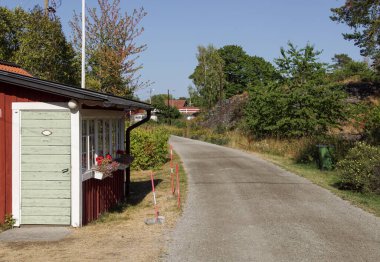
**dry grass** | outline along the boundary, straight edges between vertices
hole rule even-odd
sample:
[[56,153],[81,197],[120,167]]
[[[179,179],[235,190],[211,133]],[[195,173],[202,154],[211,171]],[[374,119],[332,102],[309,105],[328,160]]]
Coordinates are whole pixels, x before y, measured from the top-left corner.
[[292,159],[298,159],[302,158],[305,149],[307,149],[316,145],[315,139],[311,138],[290,139],[284,140],[272,138],[257,140],[251,139],[244,135],[237,132],[229,132],[227,136],[230,140],[228,146],[235,148],[242,149],[248,151],[258,152],[267,154],[271,154],[281,156]]
[[[134,172],[132,175],[131,196],[129,203],[112,212],[103,215],[101,219],[85,227],[77,229],[68,237],[61,241],[56,242],[30,243],[26,242],[8,243],[0,242],[0,261],[158,261],[165,251],[168,234],[175,224],[182,211],[177,208],[177,199],[171,194],[170,185],[169,164],[166,164],[161,170],[155,171],[156,192],[160,213],[166,219],[164,224],[148,226],[144,223],[144,219],[154,217],[154,211],[152,201],[153,197],[151,192],[149,171]],[[186,196],[186,178],[181,165],[180,172],[182,203]]]

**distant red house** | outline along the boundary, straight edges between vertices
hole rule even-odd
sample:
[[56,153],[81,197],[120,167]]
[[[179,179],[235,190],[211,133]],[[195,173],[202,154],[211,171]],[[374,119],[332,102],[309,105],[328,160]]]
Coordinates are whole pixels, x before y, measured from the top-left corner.
[[173,99],[171,100],[169,100],[169,106],[171,106],[177,108],[181,114],[188,115],[193,115],[200,112],[200,109],[197,107],[188,106],[186,100],[178,99],[179,100]]

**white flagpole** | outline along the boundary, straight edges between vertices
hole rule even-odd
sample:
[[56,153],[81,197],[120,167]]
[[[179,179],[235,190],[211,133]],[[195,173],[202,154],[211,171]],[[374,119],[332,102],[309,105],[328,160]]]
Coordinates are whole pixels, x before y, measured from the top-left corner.
[[82,0],[82,61],[81,78],[81,86],[84,90],[85,86],[85,38],[86,32],[85,27],[86,23],[85,18],[85,0]]

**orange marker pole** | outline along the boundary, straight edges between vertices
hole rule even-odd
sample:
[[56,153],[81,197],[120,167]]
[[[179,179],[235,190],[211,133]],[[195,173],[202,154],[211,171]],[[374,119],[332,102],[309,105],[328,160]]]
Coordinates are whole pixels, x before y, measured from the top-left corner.
[[169,174],[171,175],[171,189],[173,196],[175,194],[174,181],[174,174],[173,173]]
[[173,148],[171,144],[170,147],[170,165],[171,173],[174,173],[173,166],[174,168],[173,163]]
[[154,183],[154,178],[153,171],[151,171],[151,179],[152,187],[153,197],[154,203],[155,215],[156,221],[158,218],[159,213],[156,200],[155,188]]
[[178,204],[178,208],[180,208],[180,189],[179,174],[179,168],[177,163],[176,167],[176,171],[177,183],[177,188]]

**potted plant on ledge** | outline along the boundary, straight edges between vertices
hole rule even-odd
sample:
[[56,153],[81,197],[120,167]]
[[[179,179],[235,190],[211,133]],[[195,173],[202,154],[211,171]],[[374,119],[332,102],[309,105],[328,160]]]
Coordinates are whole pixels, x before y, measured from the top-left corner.
[[105,158],[102,156],[98,156],[96,159],[97,164],[94,168],[94,178],[97,179],[103,179],[107,177],[112,176],[113,172],[114,172],[119,169],[120,163],[116,162],[118,161],[113,161],[112,156],[108,154],[107,154]]

